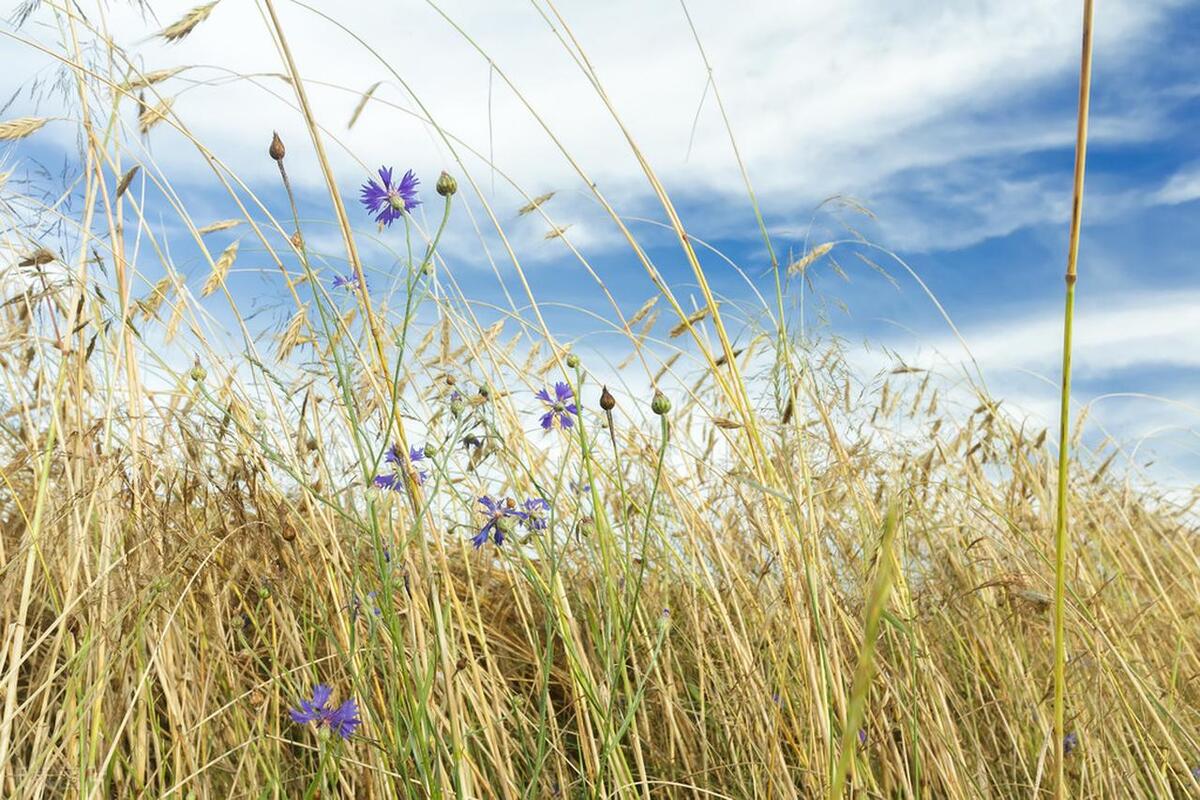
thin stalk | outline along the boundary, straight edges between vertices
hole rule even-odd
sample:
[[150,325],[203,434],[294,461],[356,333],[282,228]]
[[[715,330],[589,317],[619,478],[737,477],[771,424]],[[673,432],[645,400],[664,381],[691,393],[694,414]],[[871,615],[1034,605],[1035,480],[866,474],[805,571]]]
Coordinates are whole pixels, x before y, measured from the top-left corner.
[[1065,618],[1067,527],[1067,500],[1069,457],[1069,424],[1071,362],[1074,306],[1085,169],[1092,58],[1093,0],[1084,0],[1082,46],[1072,214],[1065,284],[1062,377],[1061,392],[1055,544],[1054,647],[1054,711],[1055,797],[1061,800],[1065,795],[1064,747],[1065,727]]

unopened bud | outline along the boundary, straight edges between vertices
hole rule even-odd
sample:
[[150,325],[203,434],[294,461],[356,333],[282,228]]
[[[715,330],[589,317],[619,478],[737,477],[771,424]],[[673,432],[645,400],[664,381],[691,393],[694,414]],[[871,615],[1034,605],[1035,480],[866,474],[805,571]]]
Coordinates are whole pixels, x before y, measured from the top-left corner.
[[454,392],[450,400],[450,412],[455,418],[460,417],[465,409],[465,403],[462,397],[458,392]]
[[282,161],[286,153],[286,149],[282,141],[277,132],[273,132],[272,140],[269,147],[269,154],[272,159],[278,161]]
[[190,376],[192,380],[198,383],[203,381],[206,377],[206,370],[201,365],[198,358],[195,361],[194,365],[190,372]]
[[657,415],[661,416],[667,414],[671,408],[670,400],[661,391],[656,389],[651,402],[651,409]]
[[424,455],[428,458],[432,458],[436,456],[438,451],[437,445],[433,443],[426,443],[423,448]]
[[566,360],[567,366],[573,369],[577,368],[581,362],[577,354],[572,353],[567,355]]
[[457,190],[457,183],[455,179],[445,171],[442,171],[436,183],[436,190],[438,194],[444,197],[453,196]]
[[479,395],[485,399],[487,399],[490,395],[490,389],[489,385],[485,383],[480,385],[478,391]]
[[603,385],[599,403],[602,409],[607,412],[612,410],[615,407],[616,403],[615,397],[610,393],[606,386]]

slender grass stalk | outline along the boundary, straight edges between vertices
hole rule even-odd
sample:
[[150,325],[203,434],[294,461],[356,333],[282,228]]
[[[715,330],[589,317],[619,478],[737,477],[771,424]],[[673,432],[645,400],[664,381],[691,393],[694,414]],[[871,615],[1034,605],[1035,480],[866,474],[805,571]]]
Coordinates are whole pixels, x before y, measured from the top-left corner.
[[1083,200],[1092,60],[1093,0],[1084,0],[1082,44],[1074,176],[1073,201],[1065,286],[1062,374],[1061,378],[1055,543],[1054,642],[1054,740],[1051,744],[1055,754],[1055,796],[1060,799],[1066,796],[1064,739],[1065,735],[1066,655],[1065,625],[1066,577],[1066,558],[1068,546],[1068,486],[1070,454],[1070,389],[1073,323],[1078,254]]

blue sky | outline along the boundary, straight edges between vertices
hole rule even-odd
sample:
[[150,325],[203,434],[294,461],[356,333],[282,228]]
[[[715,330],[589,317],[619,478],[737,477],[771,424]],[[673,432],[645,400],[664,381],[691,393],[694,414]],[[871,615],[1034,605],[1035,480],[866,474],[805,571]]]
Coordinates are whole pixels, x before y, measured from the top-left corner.
[[[843,222],[905,259],[930,287],[962,332],[995,394],[1041,421],[1053,418],[1077,86],[1079,9],[1064,2],[751,2],[736,6],[707,0],[687,4],[780,256],[844,235]],[[480,244],[497,259],[500,280],[516,295],[515,273],[481,215],[481,199],[492,203],[541,301],[604,308],[563,242],[543,240],[547,221],[514,213],[527,196],[557,191],[545,210],[604,277],[628,314],[654,292],[649,280],[525,101],[626,218],[664,219],[619,130],[557,34],[572,33],[589,57],[614,107],[671,193],[687,227],[761,281],[767,261],[697,46],[679,3],[564,3],[552,28],[549,6],[462,1],[323,8],[359,33],[395,65],[403,84],[345,35],[297,5],[282,7],[292,45],[320,116],[340,140],[330,145],[344,195],[351,200],[367,169],[384,162],[415,169],[431,184],[442,167],[459,173],[463,199],[485,231],[483,243],[461,208],[442,250],[455,277],[472,298],[499,298],[499,286]],[[1185,488],[1200,475],[1195,408],[1200,408],[1200,136],[1200,1],[1110,2],[1098,6],[1091,143],[1080,264],[1077,385],[1082,400],[1116,392],[1143,392],[1175,401],[1112,399],[1099,403],[1091,419],[1129,445],[1149,435],[1160,479]],[[279,72],[279,59],[256,9],[225,1],[191,37],[171,47],[144,38],[191,7],[189,1],[155,4],[157,23],[120,5],[106,17],[115,39],[141,55],[143,69],[202,64],[159,86],[185,125],[234,169],[277,214],[284,208],[265,149],[271,129],[281,130],[308,217],[328,216],[320,180],[287,86],[273,77],[228,82],[231,74]],[[953,371],[964,355],[919,287],[893,264],[898,289],[838,247],[848,283],[821,262],[810,273],[821,295],[843,301],[849,312],[833,314],[828,332],[887,345],[909,361]],[[229,204],[190,143],[163,126],[143,145],[130,138],[130,158],[154,159],[203,224],[232,215]],[[29,45],[53,46],[58,34],[44,15],[0,40],[0,59],[19,66],[0,77],[0,103],[34,78],[52,78],[56,66]],[[76,146],[72,127],[53,124],[20,148],[7,148],[2,168],[20,176],[35,159],[57,165]],[[680,298],[689,299],[692,279],[671,237],[649,224],[630,221]],[[200,253],[165,213],[174,260],[197,290],[207,271]],[[423,110],[518,183],[521,193],[461,147],[456,156],[421,118]],[[740,277],[717,257],[704,257],[715,288],[737,300],[750,294]],[[238,275],[242,293],[267,306],[280,294],[268,274]],[[876,217],[814,211],[823,198],[841,194],[858,198]],[[54,100],[21,93],[3,116],[54,112]],[[574,312],[550,315],[564,339],[597,327]],[[353,131],[344,126],[361,92],[383,80]],[[366,248],[384,286],[390,262],[379,249]],[[310,242],[337,252],[333,234],[310,226]],[[448,22],[459,24],[493,58],[496,71]],[[213,255],[240,232],[209,237]],[[882,366],[864,354],[864,371]]]

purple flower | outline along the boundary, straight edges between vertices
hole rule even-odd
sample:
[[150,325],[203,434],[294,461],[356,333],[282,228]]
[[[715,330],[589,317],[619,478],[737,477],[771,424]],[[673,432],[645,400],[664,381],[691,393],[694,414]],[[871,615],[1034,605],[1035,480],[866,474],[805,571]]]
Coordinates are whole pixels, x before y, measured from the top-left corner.
[[378,488],[385,490],[398,491],[402,491],[403,485],[398,472],[386,475],[380,474],[373,479],[373,485]]
[[554,387],[555,393],[553,399],[547,389],[542,389],[535,394],[549,407],[549,411],[541,417],[541,425],[546,431],[551,430],[556,420],[562,429],[571,429],[575,423],[572,415],[578,415],[578,410],[575,404],[570,402],[574,396],[572,389],[567,383],[557,382]]
[[525,524],[531,530],[544,530],[547,526],[546,514],[550,509],[550,505],[546,499],[540,498],[528,498],[524,504]]
[[344,740],[348,740],[362,723],[355,700],[350,698],[334,709],[328,705],[332,692],[330,687],[320,683],[314,688],[311,700],[300,699],[299,708],[288,709],[291,719],[298,724],[314,724],[319,729],[323,726],[329,728]]
[[515,503],[505,500],[496,501],[488,496],[478,498],[478,503],[484,507],[480,511],[487,516],[487,521],[472,540],[473,545],[477,550],[488,540],[489,534],[493,536],[494,543],[498,546],[503,544],[505,533],[511,531],[511,524],[507,519],[512,518],[523,520],[527,518],[527,514],[516,509]]
[[1063,754],[1069,756],[1078,747],[1079,739],[1077,732],[1068,732],[1063,739]]
[[358,290],[359,283],[357,274],[352,273],[344,275],[336,275],[332,282],[333,289],[346,288],[352,290]]
[[[400,468],[404,461],[402,453],[398,445],[392,445],[384,456],[385,463],[396,465],[396,471],[389,475],[380,474],[374,478],[373,483],[376,487],[387,490],[402,491],[404,485]],[[428,472],[416,465],[425,459],[424,448],[410,447],[408,459],[408,467],[418,485],[423,485],[428,477]]]
[[1193,767],[1190,771],[1192,778],[1200,783],[1200,764],[1196,765],[1198,766]]
[[581,483],[574,481],[569,481],[570,487],[575,493],[584,494],[590,492],[590,483]]
[[376,215],[375,220],[386,227],[422,203],[416,197],[416,189],[420,182],[411,170],[407,171],[397,185],[392,183],[392,168],[382,166],[378,172],[382,185],[371,179],[362,186],[360,201],[369,213]]

